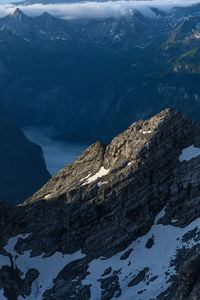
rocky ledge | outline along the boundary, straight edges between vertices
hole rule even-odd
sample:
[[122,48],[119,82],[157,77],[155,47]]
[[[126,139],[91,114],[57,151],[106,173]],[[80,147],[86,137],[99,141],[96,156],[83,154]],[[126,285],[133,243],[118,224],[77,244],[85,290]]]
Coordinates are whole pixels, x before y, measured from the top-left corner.
[[15,208],[7,204],[0,205],[0,230],[1,234],[0,245],[0,295],[8,300],[21,299],[100,299],[107,300],[115,298],[140,300],[155,299],[198,299],[199,274],[198,270],[200,245],[200,179],[200,148],[200,125],[191,121],[187,116],[175,110],[167,109],[147,121],[141,120],[133,124],[124,132],[118,136],[107,146],[97,142],[84,151],[77,160],[62,170],[47,182],[41,189],[19,206]]

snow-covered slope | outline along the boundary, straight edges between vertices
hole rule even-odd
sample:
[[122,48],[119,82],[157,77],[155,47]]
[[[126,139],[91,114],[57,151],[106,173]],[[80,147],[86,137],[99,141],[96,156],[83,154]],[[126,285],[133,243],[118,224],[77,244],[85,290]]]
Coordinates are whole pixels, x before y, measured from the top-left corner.
[[[19,238],[23,239],[27,238],[30,234],[21,234],[17,236],[10,238],[7,245],[4,248],[8,254],[13,257],[14,268],[20,270],[23,274],[20,278],[24,279],[26,274],[30,269],[34,269],[38,271],[39,275],[37,279],[33,282],[31,290],[31,294],[25,297],[27,299],[33,300],[42,299],[42,296],[45,291],[53,286],[53,281],[57,276],[58,274],[66,265],[75,260],[80,259],[85,256],[79,251],[71,255],[67,254],[63,255],[60,251],[55,253],[49,257],[42,256],[44,255],[31,257],[30,251],[26,251],[20,255],[15,249],[15,246]],[[3,266],[7,266],[11,267],[11,263],[9,260],[8,256],[1,255],[0,258],[1,267]],[[18,300],[23,300],[24,297],[19,295]],[[0,293],[3,294],[3,290],[1,290]]]
[[[101,300],[101,293],[107,291],[102,289],[103,283],[111,281],[115,289],[109,291],[114,296],[108,299],[117,297],[122,300],[140,300],[155,299],[170,287],[173,276],[177,274],[176,258],[180,250],[184,249],[192,249],[193,247],[200,246],[200,217],[184,228],[171,225],[163,225],[158,223],[165,214],[165,207],[157,216],[151,229],[147,234],[139,238],[132,243],[124,250],[109,258],[101,257],[90,262],[88,269],[88,274],[82,281],[82,285],[90,285],[90,300]],[[58,252],[49,257],[42,256],[31,257],[30,250],[20,254],[15,250],[15,246],[19,238],[23,239],[27,238],[30,234],[22,234],[15,237],[10,238],[7,245],[3,248],[13,257],[16,257],[14,261],[14,266],[22,272],[22,278],[24,278],[26,273],[29,269],[33,268],[39,271],[39,277],[33,282],[31,294],[25,297],[18,297],[18,300],[37,300],[41,299],[44,292],[48,289],[52,288],[54,280],[63,268],[73,262],[86,256],[79,251],[71,255],[65,254]],[[8,256],[1,255],[0,258],[1,267],[6,265],[11,266]],[[191,231],[195,232],[188,241],[186,237]],[[6,299],[3,295],[3,289],[0,289],[1,300]]]

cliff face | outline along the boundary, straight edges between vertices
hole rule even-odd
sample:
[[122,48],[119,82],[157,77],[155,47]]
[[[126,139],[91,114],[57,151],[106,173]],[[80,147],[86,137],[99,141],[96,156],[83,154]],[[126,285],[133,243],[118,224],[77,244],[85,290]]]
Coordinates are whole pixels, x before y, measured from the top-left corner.
[[[99,142],[88,148],[76,161],[53,177],[45,186],[23,204],[25,210],[29,207],[29,218],[31,209],[37,206],[50,208],[57,201],[56,210],[62,211],[62,215],[54,211],[55,217],[60,216],[59,230],[64,227],[62,231],[60,244],[54,245],[66,253],[75,251],[81,248],[87,253],[93,252],[96,256],[113,254],[127,246],[133,239],[147,232],[153,222],[155,216],[164,205],[170,192],[170,180],[173,171],[178,161],[181,149],[186,147],[192,143],[193,123],[185,116],[175,111],[167,110],[147,121],[140,121],[134,124],[126,131],[114,139],[109,146],[105,147]],[[41,233],[37,232],[35,239],[40,239]],[[113,243],[106,242],[112,235]]]
[[62,170],[50,180],[37,192],[18,207],[13,208],[5,204],[0,207],[1,256],[0,291],[5,299],[20,299],[24,296],[28,299],[109,299],[171,299],[192,299],[193,286],[198,276],[198,271],[193,272],[193,278],[184,275],[196,264],[187,262],[188,259],[194,260],[200,248],[200,210],[198,209],[200,198],[199,167],[200,161],[199,152],[200,134],[199,125],[193,122],[185,115],[171,109],[167,109],[149,120],[136,122],[116,138],[107,146],[97,142],[84,151],[76,161]]
[[13,204],[19,203],[23,201],[31,195],[47,181],[50,177],[45,165],[41,148],[27,140],[24,135],[11,118],[1,107],[0,109],[0,178],[0,202],[9,202]]

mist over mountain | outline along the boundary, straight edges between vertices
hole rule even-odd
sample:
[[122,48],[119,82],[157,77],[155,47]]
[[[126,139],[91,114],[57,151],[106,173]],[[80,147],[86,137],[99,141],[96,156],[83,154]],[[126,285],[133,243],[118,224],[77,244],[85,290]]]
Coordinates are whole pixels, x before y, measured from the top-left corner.
[[29,1],[20,2],[16,4],[15,3],[8,5],[0,5],[1,15],[5,15],[10,12],[11,12],[17,7],[24,13],[30,16],[37,16],[45,12],[47,12],[57,17],[66,19],[95,18],[105,18],[114,17],[118,18],[126,15],[132,13],[132,10],[136,10],[140,11],[144,15],[150,17],[155,18],[156,16],[154,9],[158,9],[164,12],[168,12],[175,7],[188,7],[195,4],[197,4],[200,2],[196,0],[186,0],[182,1],[178,0],[170,1],[172,0],[157,1],[159,0],[148,1],[124,1],[75,1],[71,0],[67,1],[54,1],[56,0],[48,1],[39,1],[31,0]]

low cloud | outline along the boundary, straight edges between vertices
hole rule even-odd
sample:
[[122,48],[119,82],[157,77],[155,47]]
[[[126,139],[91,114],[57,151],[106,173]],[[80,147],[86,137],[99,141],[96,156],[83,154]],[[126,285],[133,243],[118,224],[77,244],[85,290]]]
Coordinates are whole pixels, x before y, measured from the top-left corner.
[[[130,13],[135,9],[139,10],[143,15],[147,15],[151,17],[155,17],[155,15],[151,9],[152,6],[164,11],[167,11],[174,7],[178,6],[185,7],[194,4],[200,3],[200,1],[190,0],[154,0],[152,1],[118,1],[96,2],[84,2],[64,4],[49,4],[45,5],[41,4],[27,5],[28,6],[18,5],[18,6],[23,12],[25,14],[29,16],[37,16],[45,12],[47,12],[57,17],[65,19],[95,18],[99,18],[120,17],[126,15]],[[14,4],[0,5],[0,17],[4,16],[12,12],[16,7]]]

